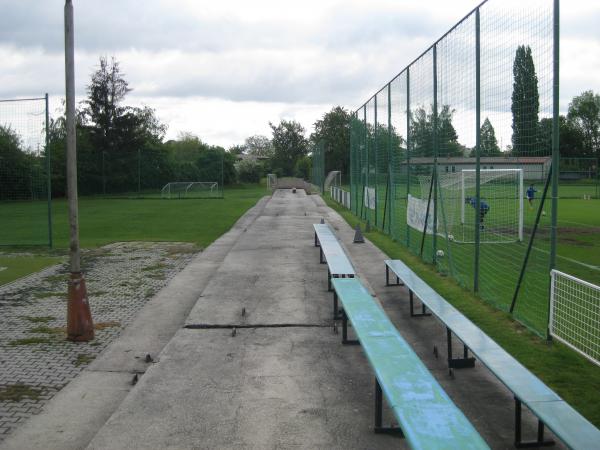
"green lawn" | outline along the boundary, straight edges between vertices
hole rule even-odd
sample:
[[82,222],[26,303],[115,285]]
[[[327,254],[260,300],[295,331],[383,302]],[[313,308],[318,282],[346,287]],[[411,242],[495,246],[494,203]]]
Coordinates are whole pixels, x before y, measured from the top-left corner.
[[64,258],[48,256],[38,256],[34,255],[28,256],[14,256],[8,257],[0,255],[0,286],[45,268],[61,262]]
[[[396,242],[389,236],[375,229],[364,235],[391,258],[402,259],[425,281],[476,324],[493,339],[504,348],[597,426],[600,426],[600,369],[583,357],[556,341],[551,346],[517,322],[508,314],[494,307],[489,303],[482,300],[450,278],[441,276],[433,265],[424,262],[404,246]],[[351,212],[334,202],[326,196],[327,203],[342,215],[352,228],[360,222],[364,230],[365,223],[357,219]],[[503,288],[500,281],[490,286],[490,290]],[[496,272],[500,272],[505,269],[498,264]],[[502,280],[500,273],[494,279]],[[467,264],[464,269],[466,274],[468,269]],[[533,278],[531,285],[537,283]],[[492,265],[489,274],[493,273]]]
[[[82,248],[92,248],[119,241],[171,241],[192,242],[204,248],[232,227],[235,221],[268,192],[262,184],[225,189],[225,199],[195,199],[173,200],[82,197],[79,203],[80,240]],[[45,202],[0,202],[0,227],[2,231],[1,244],[20,242],[42,244],[47,241],[46,208]],[[6,283],[15,278],[38,270],[49,263],[44,261],[47,256],[64,255],[68,246],[68,220],[66,199],[52,201],[54,249],[44,252],[44,247],[34,247],[24,250],[32,250],[38,256],[18,262],[14,259],[6,260],[9,268],[0,273]],[[5,251],[23,250],[23,247],[0,247]]]

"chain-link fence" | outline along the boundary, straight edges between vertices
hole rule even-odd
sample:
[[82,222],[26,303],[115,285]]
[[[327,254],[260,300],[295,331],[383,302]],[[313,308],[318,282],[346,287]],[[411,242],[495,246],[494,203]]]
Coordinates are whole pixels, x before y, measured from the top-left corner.
[[558,11],[553,0],[535,0],[526,2],[491,0],[481,4],[372,97],[353,114],[351,126],[351,205],[354,213],[385,232],[462,285],[503,310],[511,310],[516,318],[541,335],[546,335],[548,319],[549,271],[554,264],[556,220],[553,209],[552,193],[559,183],[552,170],[553,149],[557,147],[558,62],[556,58]]
[[47,95],[41,98],[0,100],[0,231],[0,245],[52,245],[50,182],[50,154],[47,150],[48,99]]
[[[223,197],[224,173],[224,152],[219,150],[207,150],[198,154],[194,161],[177,160],[169,149],[163,146],[141,148],[136,150],[97,151],[87,144],[82,138],[78,142],[78,189],[82,196],[97,196],[135,198],[161,198],[161,191],[169,183],[177,182],[196,183],[200,182],[217,184],[207,196],[219,198]],[[61,141],[56,148],[52,166],[53,189],[54,197],[66,197],[66,163],[64,146]],[[196,194],[202,197],[202,191]]]
[[326,174],[325,173],[325,147],[323,142],[319,142],[314,144],[312,148],[312,178],[311,180],[312,184],[318,187],[323,194],[324,192],[324,186]]

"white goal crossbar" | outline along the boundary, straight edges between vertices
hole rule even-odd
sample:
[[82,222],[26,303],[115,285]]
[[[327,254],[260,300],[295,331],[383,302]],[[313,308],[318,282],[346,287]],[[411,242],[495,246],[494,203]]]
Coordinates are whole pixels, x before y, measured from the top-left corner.
[[185,198],[192,197],[194,193],[207,192],[212,196],[218,193],[218,182],[214,182],[171,182],[166,184],[161,190],[161,197],[170,199],[173,198]]
[[600,287],[593,284],[557,270],[551,270],[551,279],[550,307],[549,322],[549,334],[555,339],[563,343],[584,356],[600,367]]

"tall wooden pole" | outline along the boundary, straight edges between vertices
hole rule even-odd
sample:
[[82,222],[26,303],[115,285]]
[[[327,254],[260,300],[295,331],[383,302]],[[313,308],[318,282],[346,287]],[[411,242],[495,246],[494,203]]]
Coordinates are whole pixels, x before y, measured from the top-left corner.
[[65,55],[66,102],[67,150],[67,181],[70,239],[69,251],[70,263],[70,276],[68,288],[67,329],[68,339],[74,341],[88,341],[94,338],[94,329],[87,294],[85,282],[81,268],[78,222],[77,164],[76,153],[76,127],[74,57],[74,28],[72,0],[66,0],[64,11]]

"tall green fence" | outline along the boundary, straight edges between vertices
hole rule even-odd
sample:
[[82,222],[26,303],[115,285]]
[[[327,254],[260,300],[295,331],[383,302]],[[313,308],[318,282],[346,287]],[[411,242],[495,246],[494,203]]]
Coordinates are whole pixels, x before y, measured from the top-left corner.
[[319,142],[314,144],[312,150],[312,184],[316,185],[323,193],[324,187],[326,174],[325,173],[325,148],[323,142]]
[[[31,245],[52,245],[52,238],[50,168],[50,152],[46,151],[47,143],[48,109],[48,95],[44,97],[23,99],[0,100],[0,245],[26,246]],[[10,233],[2,232],[11,229]]]
[[[556,203],[551,196],[558,194],[558,176],[552,167],[558,156],[558,0],[536,0],[524,2],[491,0],[482,3],[353,113],[351,124],[351,206],[355,214],[386,233],[463,286],[499,308],[512,312],[517,319],[544,337],[547,332],[549,285],[556,247]],[[531,202],[525,198],[530,187],[534,196]]]

